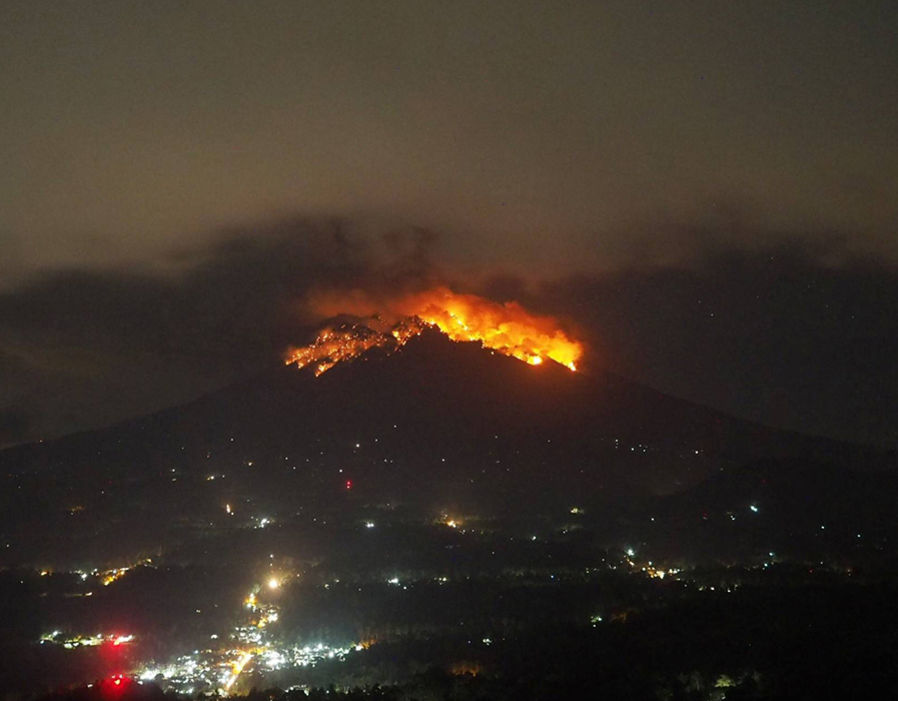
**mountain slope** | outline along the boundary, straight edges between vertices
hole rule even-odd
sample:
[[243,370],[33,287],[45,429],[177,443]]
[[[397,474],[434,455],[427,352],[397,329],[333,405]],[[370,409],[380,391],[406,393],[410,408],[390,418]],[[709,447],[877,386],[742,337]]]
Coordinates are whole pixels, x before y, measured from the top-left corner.
[[846,466],[878,467],[884,457],[860,448],[763,428],[675,399],[609,374],[588,377],[550,362],[536,368],[470,343],[456,343],[430,330],[392,353],[375,349],[316,378],[310,371],[283,367],[181,406],[109,428],[0,452],[0,467],[4,476],[2,533],[11,544],[7,557],[25,557],[32,534],[61,532],[74,540],[127,526],[133,538],[163,542],[174,524],[215,522],[226,505],[272,514],[327,508],[351,497],[354,504],[403,503],[426,509],[449,504],[488,510],[537,510],[552,505],[600,502],[631,496],[681,491],[713,475],[762,458],[820,460]]

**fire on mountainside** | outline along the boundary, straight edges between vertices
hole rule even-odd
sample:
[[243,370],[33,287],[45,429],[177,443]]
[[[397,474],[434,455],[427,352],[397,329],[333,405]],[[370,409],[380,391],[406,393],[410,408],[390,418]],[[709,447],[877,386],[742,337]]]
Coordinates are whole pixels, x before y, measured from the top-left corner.
[[[501,304],[470,294],[457,294],[442,286],[428,291],[412,294],[388,303],[386,312],[378,309],[374,302],[357,294],[320,299],[316,306],[324,316],[355,315],[368,320],[361,323],[326,327],[309,346],[289,348],[284,361],[301,368],[311,365],[317,377],[342,361],[356,358],[375,346],[395,350],[428,327],[437,329],[454,341],[475,341],[490,349],[516,358],[531,365],[538,365],[548,359],[563,365],[574,371],[583,349],[580,343],[571,339],[560,329],[556,320],[550,317],[532,315],[515,302]],[[395,323],[386,322],[386,329],[380,332],[372,327],[385,327],[385,317]]]

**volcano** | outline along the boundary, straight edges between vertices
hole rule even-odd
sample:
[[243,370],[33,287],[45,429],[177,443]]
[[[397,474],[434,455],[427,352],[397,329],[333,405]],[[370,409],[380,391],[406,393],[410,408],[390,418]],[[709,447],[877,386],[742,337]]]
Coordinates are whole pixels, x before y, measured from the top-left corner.
[[4,480],[2,532],[9,545],[2,555],[7,562],[23,562],[34,552],[72,551],[76,543],[100,543],[114,548],[124,531],[136,542],[164,547],[181,527],[200,528],[237,515],[280,515],[387,505],[433,512],[446,508],[492,513],[534,513],[578,505],[595,510],[688,490],[716,476],[762,460],[816,460],[845,469],[882,467],[894,458],[864,448],[766,428],[661,394],[610,373],[578,373],[550,360],[535,366],[471,342],[456,342],[430,327],[396,348],[376,347],[317,376],[313,368],[278,367],[184,405],[99,430],[0,452]]

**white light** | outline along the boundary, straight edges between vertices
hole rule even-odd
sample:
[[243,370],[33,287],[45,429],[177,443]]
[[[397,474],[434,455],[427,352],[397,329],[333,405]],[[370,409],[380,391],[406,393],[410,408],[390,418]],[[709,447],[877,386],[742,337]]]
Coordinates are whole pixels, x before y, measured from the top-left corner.
[[273,590],[279,588],[280,584],[279,580],[277,578],[273,577],[269,579],[268,583],[268,587]]
[[627,556],[631,557],[635,556],[635,552],[633,548],[627,548],[626,551]]
[[372,521],[368,521],[365,523],[365,527],[369,529],[373,528],[375,527],[375,523]]
[[752,512],[757,513],[759,512],[759,508],[755,505],[753,504],[749,507]]

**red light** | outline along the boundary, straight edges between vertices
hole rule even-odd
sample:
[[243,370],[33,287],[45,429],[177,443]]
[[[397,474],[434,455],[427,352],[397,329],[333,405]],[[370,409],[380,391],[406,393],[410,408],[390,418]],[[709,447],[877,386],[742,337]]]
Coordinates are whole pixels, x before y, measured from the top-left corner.
[[102,688],[106,690],[101,698],[110,699],[117,699],[121,698],[121,694],[126,693],[126,690],[130,687],[131,679],[120,673],[108,676],[102,683]]
[[348,490],[351,490],[353,485],[352,480],[346,480],[345,484],[345,488]]

